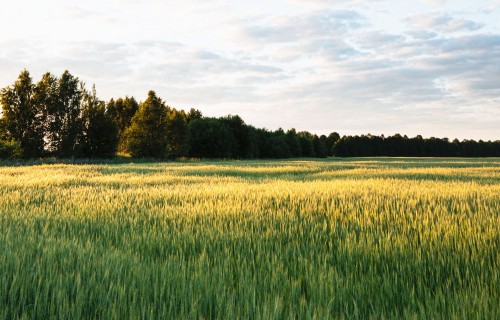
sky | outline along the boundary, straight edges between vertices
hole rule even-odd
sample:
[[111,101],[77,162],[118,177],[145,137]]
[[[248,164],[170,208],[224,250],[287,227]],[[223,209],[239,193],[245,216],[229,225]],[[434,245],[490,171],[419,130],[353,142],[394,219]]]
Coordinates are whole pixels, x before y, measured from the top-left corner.
[[248,124],[273,130],[294,128],[320,134],[336,131],[342,135],[365,134],[403,134],[467,139],[500,140],[500,0],[421,0],[403,1],[381,0],[139,0],[0,0],[0,88],[12,84],[23,69],[27,69],[37,82],[46,71],[59,75],[66,69],[90,86],[95,83],[99,98],[107,100],[127,95],[143,101],[152,89],[171,106],[183,109],[197,108],[206,116],[240,115]]

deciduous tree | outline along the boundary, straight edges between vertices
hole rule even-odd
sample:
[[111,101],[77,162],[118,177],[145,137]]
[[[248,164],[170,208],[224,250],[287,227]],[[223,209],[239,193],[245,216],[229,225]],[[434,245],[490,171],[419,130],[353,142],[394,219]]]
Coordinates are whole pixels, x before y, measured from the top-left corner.
[[3,134],[14,140],[19,142],[21,156],[27,158],[42,157],[44,144],[43,139],[43,115],[40,109],[38,109],[34,99],[35,86],[28,71],[24,70],[20,74],[16,82],[11,86],[4,88],[0,91],[0,102],[3,112],[3,118],[5,130]]
[[116,154],[118,141],[117,127],[115,122],[106,111],[106,106],[104,102],[98,99],[94,85],[91,92],[85,90],[83,94],[82,107],[82,132],[80,138],[80,155],[84,157],[93,158],[107,158],[112,157]]
[[180,111],[173,109],[168,112],[167,119],[167,134],[166,132],[168,143],[167,148],[167,152],[166,156],[171,159],[176,159],[181,157],[185,157],[188,155],[189,147],[189,128],[184,111]]

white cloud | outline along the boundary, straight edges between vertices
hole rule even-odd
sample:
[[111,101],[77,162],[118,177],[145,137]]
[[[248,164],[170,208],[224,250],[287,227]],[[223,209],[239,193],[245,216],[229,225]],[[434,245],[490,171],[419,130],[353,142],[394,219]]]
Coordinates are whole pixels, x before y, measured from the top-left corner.
[[500,139],[500,133],[496,123],[500,113],[500,23],[483,9],[493,10],[498,2],[479,0],[474,4],[466,0],[401,2],[393,0],[368,1],[320,0],[259,0],[243,3],[226,0],[148,1],[127,0],[85,1],[48,0],[43,2],[24,0],[7,4],[0,13],[0,28],[6,31],[0,37],[0,88],[12,83],[23,68],[30,70],[36,81],[47,70],[59,75],[66,68],[89,84],[95,83],[99,95],[105,99],[129,94],[143,100],[149,88],[155,90],[173,106],[199,108],[208,115],[240,114],[248,123],[274,129],[279,127],[328,133],[335,130],[343,133],[402,133],[467,138]]
[[449,14],[440,15],[432,14],[418,14],[410,17],[407,21],[414,27],[420,30],[430,29],[438,31],[448,32],[467,31],[475,31],[481,29],[485,25],[474,21],[460,18],[456,18]]

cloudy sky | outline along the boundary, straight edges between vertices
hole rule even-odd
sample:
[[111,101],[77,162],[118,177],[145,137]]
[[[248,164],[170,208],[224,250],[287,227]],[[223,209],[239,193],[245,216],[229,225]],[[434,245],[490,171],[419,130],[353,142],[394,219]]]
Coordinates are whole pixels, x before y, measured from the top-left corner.
[[143,100],[150,89],[154,90],[172,106],[187,109],[195,106],[208,116],[239,114],[248,123],[258,127],[306,130],[320,134],[336,131],[342,134],[404,134],[455,138],[500,139],[500,0],[425,0],[403,1],[381,0],[137,0],[17,0],[3,1],[0,19],[0,87],[10,86],[23,68],[29,69],[36,82],[46,70],[59,75],[66,69],[90,85],[95,82],[99,98],[106,100],[127,95]]

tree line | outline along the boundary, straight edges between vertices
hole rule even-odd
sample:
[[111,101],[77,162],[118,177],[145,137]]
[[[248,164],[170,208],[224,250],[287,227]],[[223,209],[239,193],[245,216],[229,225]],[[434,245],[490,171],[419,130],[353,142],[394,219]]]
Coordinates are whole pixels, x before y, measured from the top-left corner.
[[187,112],[169,106],[151,90],[145,101],[139,102],[132,97],[113,99],[106,103],[97,97],[95,86],[88,90],[84,83],[67,71],[58,77],[50,73],[44,74],[39,82],[35,83],[27,70],[23,70],[14,84],[0,90],[0,103],[3,111],[0,120],[0,158],[37,158],[46,157],[69,158],[107,158],[115,156],[118,152],[127,153],[134,157],[144,157],[174,159],[186,157],[197,158],[219,158],[242,159],[339,156],[343,157],[370,156],[500,156],[500,141],[489,142],[466,140],[462,141],[432,138],[424,139],[419,136],[411,139],[397,135],[391,137],[375,136],[341,136],[336,132],[319,136],[306,131],[297,132],[294,128],[287,131],[280,129],[274,131],[255,127],[247,124],[236,114],[218,118],[204,116],[199,110],[192,108]]
[[413,138],[409,138],[405,135],[396,134],[388,137],[371,135],[351,136],[344,136],[336,142],[333,152],[335,156],[344,157],[368,157],[387,156],[410,157],[500,157],[500,141],[481,141],[467,140],[459,141],[457,138],[451,141],[447,138],[437,138],[433,137],[426,139],[419,135]]

